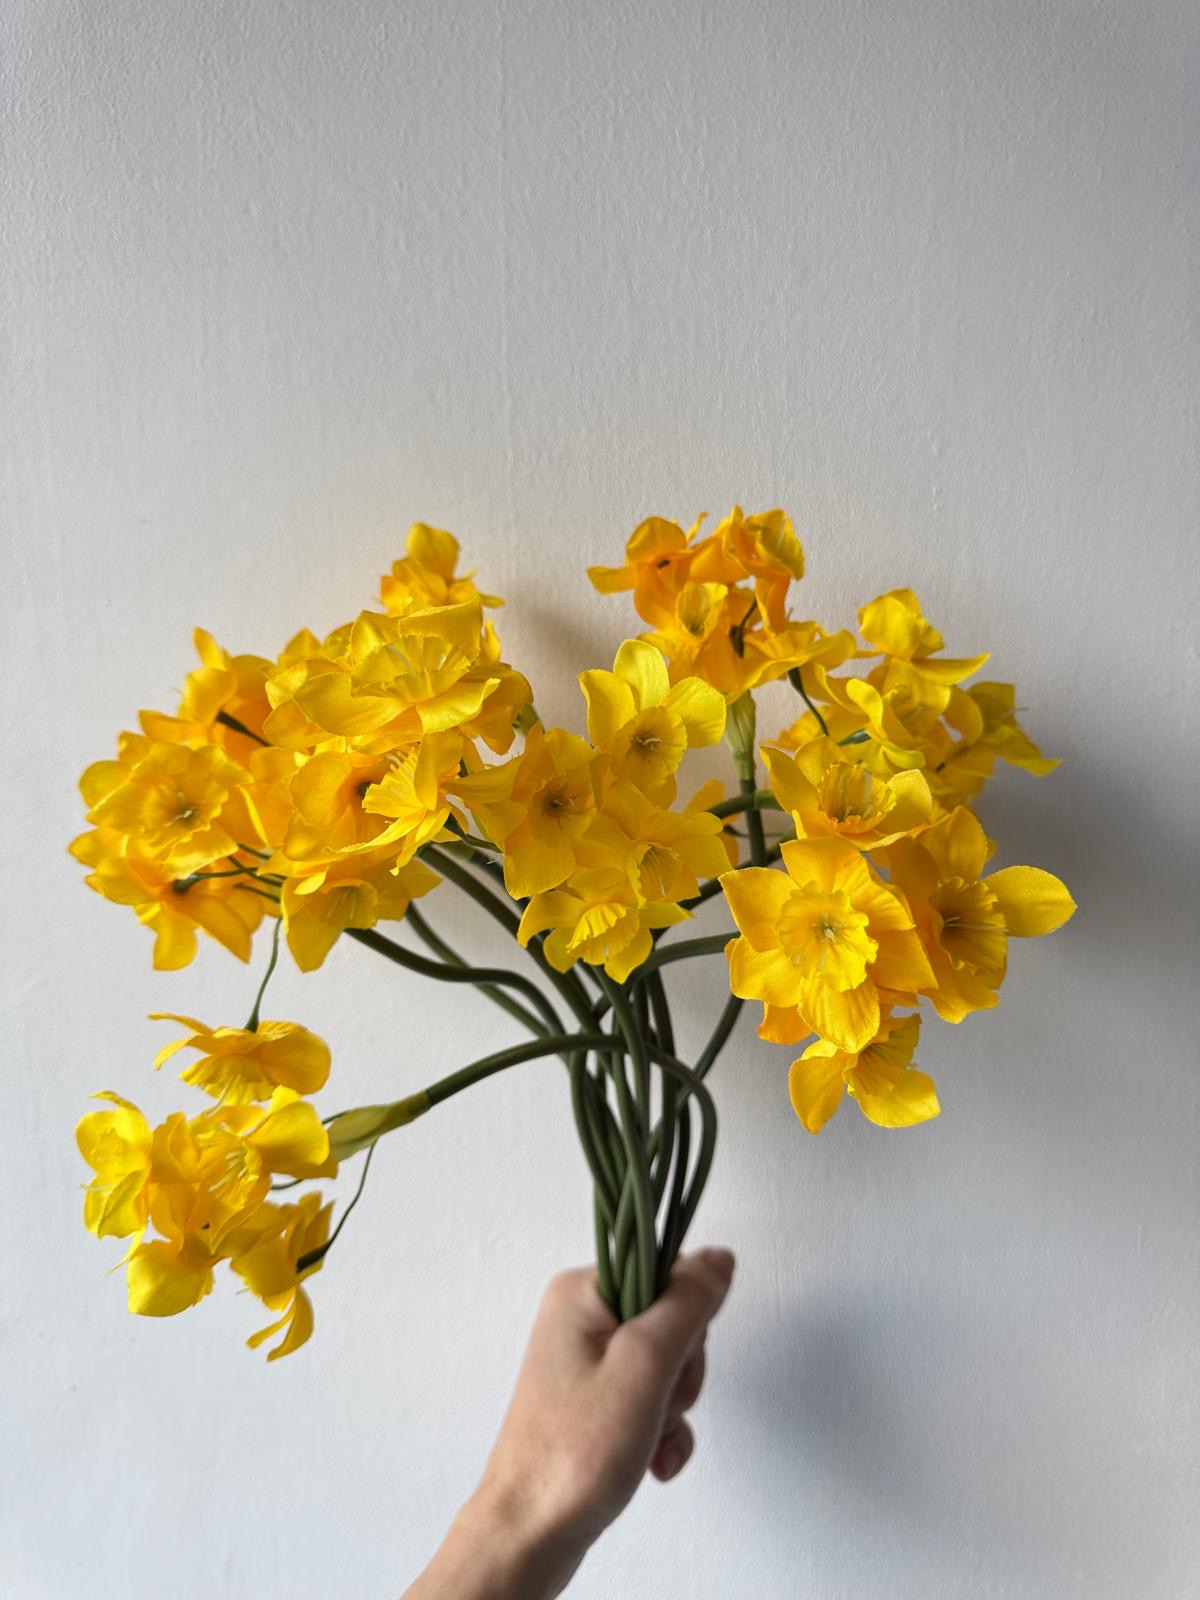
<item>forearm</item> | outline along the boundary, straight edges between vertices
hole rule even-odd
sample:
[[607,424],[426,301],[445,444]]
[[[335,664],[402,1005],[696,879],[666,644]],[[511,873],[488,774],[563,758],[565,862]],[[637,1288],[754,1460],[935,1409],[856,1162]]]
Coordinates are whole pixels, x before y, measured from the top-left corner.
[[553,1600],[566,1586],[586,1551],[585,1542],[558,1529],[534,1526],[532,1520],[482,1487],[463,1506],[429,1565],[404,1594],[401,1600]]

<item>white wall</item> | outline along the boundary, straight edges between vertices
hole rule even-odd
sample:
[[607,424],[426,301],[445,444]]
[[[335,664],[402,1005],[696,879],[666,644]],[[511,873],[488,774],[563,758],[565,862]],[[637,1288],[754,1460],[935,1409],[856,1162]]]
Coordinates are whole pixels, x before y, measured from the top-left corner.
[[[580,720],[572,671],[607,660],[630,614],[592,595],[582,568],[614,556],[641,515],[784,503],[809,547],[808,609],[834,626],[879,589],[911,581],[957,652],[989,647],[1062,771],[1045,782],[1004,775],[984,807],[1007,861],[1034,860],[1066,877],[1082,907],[1065,934],[1015,951],[1004,1005],[958,1029],[930,1026],[921,1059],[943,1088],[938,1123],[888,1136],[846,1110],[818,1141],[800,1130],[786,1102],[786,1052],[759,1044],[748,1017],[718,1075],[723,1147],[696,1235],[739,1251],[737,1291],[715,1334],[696,1463],[677,1487],[648,1487],[580,1574],[578,1596],[1180,1600],[1200,1562],[1197,1334],[1196,416],[1196,122],[1200,29],[1193,4],[752,3],[330,3],[12,0],[5,8],[5,677],[4,1154],[0,1592],[17,1600],[395,1596],[432,1546],[487,1448],[542,1279],[590,1251],[585,1185],[556,1071],[500,1079],[381,1148],[367,1198],[315,1288],[319,1330],[304,1354],[269,1369],[240,1345],[258,1309],[227,1290],[168,1325],[131,1320],[108,1252],[82,1231],[72,1126],[91,1090],[110,1084],[165,1110],[179,1086],[150,1080],[158,1008],[229,1021],[246,1010],[255,978],[211,945],[184,974],[152,974],[148,939],[130,916],[88,894],[63,848],[80,826],[74,777],[145,704],[166,704],[186,671],[196,621],[238,649],[275,650],[296,624],[331,625],[365,603],[415,517],[451,526],[508,605],[502,634],[549,714]],[[348,947],[314,977],[281,976],[270,1009],[318,1028],[336,1052],[329,1106],[413,1086],[509,1033],[480,1000],[443,999]],[[716,971],[690,978],[693,1045],[712,1006]],[[456,935],[492,948],[467,912],[452,910]]]

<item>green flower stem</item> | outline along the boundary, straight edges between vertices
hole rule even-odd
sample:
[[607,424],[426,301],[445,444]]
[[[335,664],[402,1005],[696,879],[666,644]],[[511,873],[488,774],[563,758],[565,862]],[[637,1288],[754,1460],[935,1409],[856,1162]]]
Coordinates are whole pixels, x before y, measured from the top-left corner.
[[464,965],[435,961],[408,950],[372,929],[351,929],[346,930],[349,937],[419,975],[443,981],[466,983],[497,989],[507,986],[526,996],[536,1008],[541,1020],[518,1005],[506,1004],[504,1008],[539,1034],[562,1033],[562,1024],[551,1005],[531,981],[501,968],[472,968]]
[[722,953],[733,934],[723,933],[661,946],[653,951],[639,970],[643,973],[653,972],[665,965],[698,956]]
[[267,986],[276,968],[279,952],[281,921],[277,919],[274,926],[271,953],[268,965],[257,993],[252,1010],[246,1025],[246,1031],[253,1033],[257,1031],[260,1019],[260,1010]]
[[[626,1158],[627,1184],[632,1192],[636,1246],[637,1310],[645,1310],[653,1301],[657,1277],[657,1244],[654,1210],[646,1148],[639,1128],[637,1110],[622,1063],[612,1073]],[[635,1082],[649,1079],[648,1043],[640,1032],[625,988],[609,979],[607,985],[614,1018],[633,1066]]]
[[[472,983],[524,1024],[539,1038],[562,1034],[562,1024],[553,1007],[532,982],[503,968],[466,968],[449,948],[453,961],[436,962],[412,952],[372,930],[347,930],[356,940],[416,974],[444,981]],[[588,1100],[591,1092],[584,1053],[574,1052],[564,1058],[570,1074],[572,1110],[580,1143],[596,1188],[610,1217],[614,1215],[617,1203],[617,1184],[602,1155],[588,1110]],[[532,1001],[542,1019],[502,993],[502,986],[512,987]]]
[[698,1078],[703,1079],[709,1071],[727,1042],[744,1004],[744,999],[731,994],[727,1000],[720,1017],[703,1051],[697,1061],[693,1070]]
[[710,814],[720,818],[732,816],[755,809],[777,810],[781,811],[785,809],[770,789],[757,788],[743,789],[740,794],[708,808]]
[[810,698],[804,686],[800,668],[795,666],[788,671],[787,676],[788,681],[805,702],[820,728],[822,735],[828,736],[828,727],[822,714]]
[[[519,932],[520,920],[503,900],[446,851],[428,844],[418,853],[432,867],[466,893],[516,939]],[[557,972],[544,957],[539,940],[531,940],[527,948],[536,962],[584,1027],[592,1026],[591,1008],[581,984],[570,975]]]
[[[669,1074],[664,1074],[661,1085],[661,1124],[664,1131],[652,1172],[652,1187],[656,1208],[660,1205],[665,1189],[675,1141],[675,1123],[677,1112],[677,1093],[675,1079]],[[673,1027],[667,995],[660,972],[654,971],[646,976],[645,985],[654,1019],[654,1037],[657,1044],[664,1052],[673,1055],[675,1051]]]
[[225,711],[219,711],[215,719],[216,722],[249,738],[264,747],[270,747],[270,742],[259,735],[254,733],[240,721]]
[[753,774],[739,779],[743,797],[747,800],[746,821],[747,833],[749,838],[751,863],[756,866],[761,866],[765,860],[766,846],[762,818],[756,802],[757,791]]
[[679,1108],[677,1115],[677,1131],[674,1166],[663,1230],[663,1243],[659,1259],[659,1290],[663,1288],[671,1267],[678,1255],[682,1240],[681,1218],[690,1154],[691,1119],[690,1106],[685,1102]]
[[515,938],[518,934],[520,919],[500,897],[494,893],[446,850],[433,845],[425,845],[418,854],[439,873],[469,895]]
[[486,1056],[437,1081],[422,1092],[430,1108],[442,1103],[486,1078],[510,1067],[551,1056],[605,1047],[610,1043],[605,1035],[579,1033],[569,1034],[564,1033],[545,1037]]
[[601,1296],[614,1314],[619,1314],[620,1302],[615,1280],[610,1250],[609,1233],[611,1217],[606,1218],[602,1210],[599,1195],[594,1196],[594,1224],[598,1287]]

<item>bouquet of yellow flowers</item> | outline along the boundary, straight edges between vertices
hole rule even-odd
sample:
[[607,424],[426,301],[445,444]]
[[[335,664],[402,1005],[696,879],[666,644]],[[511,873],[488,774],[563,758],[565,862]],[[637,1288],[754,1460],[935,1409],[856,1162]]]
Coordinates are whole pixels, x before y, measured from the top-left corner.
[[[198,929],[245,962],[265,921],[266,969],[244,1027],[166,1016],[183,1030],[154,1063],[191,1052],[182,1076],[208,1103],[151,1127],[136,1105],[109,1090],[76,1133],[92,1172],[83,1213],[92,1233],[132,1240],[126,1260],[129,1310],[162,1317],[199,1303],[224,1261],[274,1316],[249,1345],[280,1336],[269,1359],[297,1349],[313,1330],[306,1280],[320,1268],[358,1197],[377,1141],[487,1076],[545,1057],[560,1057],[590,1179],[599,1289],[618,1317],[632,1317],[660,1292],[694,1214],[713,1161],[718,1120],[707,1080],[746,999],[762,1003],[761,1038],[800,1049],[789,1069],[790,1100],[803,1127],[816,1134],[848,1093],[873,1123],[894,1129],[938,1115],[935,1083],[914,1064],[922,999],[949,1023],[997,1003],[1010,937],[1047,934],[1069,919],[1075,904],[1058,878],[1030,866],[986,871],[993,848],[971,806],[999,759],[1041,776],[1053,768],[1018,724],[1010,684],[964,685],[989,657],[950,658],[911,589],[894,589],[861,608],[856,636],[790,618],[789,593],[805,569],[802,548],[783,510],[747,516],[738,507],[708,535],[653,517],[633,531],[621,566],[589,569],[601,593],[629,592],[646,631],[620,645],[612,669],[580,673],[588,735],[542,725],[526,678],[506,662],[487,611],[502,604],[458,571],[459,546],[451,534],[418,523],[381,587],[380,604],[322,638],[301,630],[276,659],[227,653],[204,631],[175,713],[151,712],[80,780],[90,828],[71,847],[97,893],[131,908],[154,935],[154,967],[180,969],[194,959]],[[283,941],[300,970],[316,970],[343,934],[424,979],[474,985],[531,1036],[393,1100],[321,1118],[310,1100],[329,1080],[330,1050],[306,1027],[259,1014]],[[702,1052],[689,1064],[678,1058],[666,977],[675,962],[724,954],[731,990]],[[464,893],[527,953],[527,971],[471,965],[425,915],[426,896],[448,885]],[[759,751],[754,693],[785,678],[799,695],[800,716]],[[737,786],[708,781],[681,800],[679,775],[688,752],[726,740]],[[671,932],[720,894],[737,932],[685,939]],[[360,1155],[359,1185],[331,1230],[333,1205],[302,1183],[334,1178]],[[404,940],[379,932],[380,923],[403,923]]]

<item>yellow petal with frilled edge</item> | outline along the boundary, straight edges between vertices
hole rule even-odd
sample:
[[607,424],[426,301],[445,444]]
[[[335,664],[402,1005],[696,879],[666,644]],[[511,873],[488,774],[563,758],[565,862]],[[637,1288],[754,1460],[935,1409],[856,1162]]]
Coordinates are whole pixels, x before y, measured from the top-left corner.
[[128,1237],[145,1228],[148,1211],[148,1170],[143,1168],[118,1177],[96,1178],[86,1191],[84,1199],[84,1219],[86,1228],[98,1237]]
[[679,718],[686,730],[689,747],[695,748],[717,743],[724,734],[727,714],[726,702],[723,695],[697,677],[687,677],[676,684],[665,696],[663,704]]
[[276,1323],[248,1338],[246,1342],[249,1347],[256,1348],[286,1324],[287,1332],[282,1342],[268,1353],[268,1362],[273,1361],[293,1352],[307,1342],[313,1331],[314,1321],[311,1302],[304,1289],[297,1289],[293,1302],[285,1316]]
[[789,1070],[789,1094],[793,1108],[804,1127],[812,1134],[817,1134],[838,1109],[845,1092],[844,1066],[849,1058],[829,1041],[820,1040],[809,1047],[802,1056],[793,1062]]
[[206,1261],[195,1262],[168,1241],[156,1240],[136,1246],[129,1260],[127,1270],[128,1308],[135,1314],[159,1317],[174,1315],[197,1304],[213,1288],[212,1266]]
[[621,729],[635,716],[637,708],[630,685],[611,672],[593,669],[579,674],[579,681],[587,706],[587,723],[589,735],[595,745],[605,748],[609,746]]
[[668,671],[661,652],[640,638],[623,641],[617,652],[613,667],[614,674],[628,685],[633,695],[636,709],[640,710],[661,704],[670,690]]
[[813,1031],[848,1052],[858,1052],[873,1038],[879,1027],[880,1011],[875,984],[869,979],[854,989],[839,991],[817,976],[803,982],[798,1008]]
[[724,873],[719,880],[737,927],[756,951],[767,951],[779,948],[779,922],[785,906],[794,892],[794,885],[786,874],[767,868],[750,867],[737,871]]
[[1010,934],[1031,937],[1049,933],[1061,926],[1072,916],[1077,907],[1066,887],[1057,877],[1040,869],[1026,866],[1013,866],[990,875],[984,881],[995,897]]

